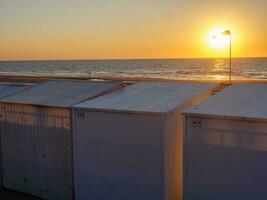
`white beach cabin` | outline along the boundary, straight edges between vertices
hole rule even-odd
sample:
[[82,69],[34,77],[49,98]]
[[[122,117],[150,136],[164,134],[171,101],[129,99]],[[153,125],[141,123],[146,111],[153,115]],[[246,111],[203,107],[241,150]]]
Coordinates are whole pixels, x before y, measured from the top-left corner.
[[75,193],[76,200],[92,199],[105,200],[110,199],[115,200],[181,200],[182,196],[182,162],[183,124],[181,112],[211,95],[211,91],[215,86],[215,84],[203,83],[193,83],[141,82],[120,90],[76,105],[73,110],[74,124],[74,158],[75,180]]
[[119,87],[119,82],[105,82],[64,80],[59,81],[49,81],[4,98],[0,100],[1,112],[1,155],[3,171],[3,185],[5,188],[33,195],[44,199],[55,200],[68,200],[73,199],[73,186],[72,137],[71,106],[84,100],[93,98]]
[[267,84],[235,84],[222,91],[204,101],[198,105],[193,107],[185,112],[186,123],[185,132],[184,165],[184,188],[185,200],[216,200],[252,200],[267,199]]

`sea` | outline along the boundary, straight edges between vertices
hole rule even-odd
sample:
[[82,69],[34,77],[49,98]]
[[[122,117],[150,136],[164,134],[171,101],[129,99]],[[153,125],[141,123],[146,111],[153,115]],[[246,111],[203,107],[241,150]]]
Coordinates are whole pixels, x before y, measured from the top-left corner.
[[[90,60],[46,61],[0,61],[0,75],[17,76],[33,76],[78,77],[86,78],[93,77],[118,77],[141,78],[158,78],[184,80],[227,80],[229,76],[229,59],[223,58],[212,58],[208,59],[143,59],[121,60]],[[235,80],[267,80],[267,58],[233,58],[232,63],[232,78]]]

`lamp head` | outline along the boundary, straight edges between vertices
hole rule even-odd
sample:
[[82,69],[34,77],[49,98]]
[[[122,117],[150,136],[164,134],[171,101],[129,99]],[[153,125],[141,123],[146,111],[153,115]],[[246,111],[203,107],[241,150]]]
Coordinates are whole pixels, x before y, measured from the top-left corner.
[[231,35],[231,31],[230,30],[226,30],[221,33],[224,35]]
[[231,35],[231,31],[227,29],[221,29],[223,30],[219,30],[215,32],[211,35],[210,40],[211,45],[217,49],[224,49],[228,47],[229,45],[229,43]]

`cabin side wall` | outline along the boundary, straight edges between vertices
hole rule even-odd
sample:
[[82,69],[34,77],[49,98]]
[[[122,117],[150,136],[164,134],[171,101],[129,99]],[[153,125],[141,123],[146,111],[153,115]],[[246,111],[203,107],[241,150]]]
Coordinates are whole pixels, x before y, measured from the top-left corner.
[[26,193],[46,199],[72,199],[73,182],[72,177],[72,140],[70,118],[70,113],[69,109],[36,106],[16,104],[1,104],[3,116],[1,114],[1,143],[3,174],[3,187],[24,193]]
[[164,155],[165,163],[164,161],[165,169],[164,167],[165,181],[165,200],[182,200],[182,149],[183,145],[182,136],[182,132],[183,128],[181,111],[175,112],[175,111],[170,113],[165,116],[165,125],[164,144],[165,148]]
[[210,96],[213,91],[209,90],[198,95],[194,98],[184,103],[165,115],[165,132],[164,136],[165,152],[164,159],[165,157],[165,199],[170,200],[183,200],[183,158],[184,136],[184,118],[182,112],[204,100]]
[[191,200],[214,199],[220,200],[263,199],[267,198],[267,193],[266,189],[267,185],[267,123],[262,122],[237,120],[215,119],[204,117],[192,117],[188,116],[186,119],[186,134],[184,155],[185,161],[184,179],[185,187],[185,200]]

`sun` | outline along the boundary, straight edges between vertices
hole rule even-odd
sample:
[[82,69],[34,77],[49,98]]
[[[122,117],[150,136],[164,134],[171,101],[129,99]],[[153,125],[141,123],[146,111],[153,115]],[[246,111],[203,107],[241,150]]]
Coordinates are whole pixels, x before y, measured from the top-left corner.
[[222,34],[221,33],[227,29],[221,28],[218,29],[214,30],[209,33],[208,36],[208,41],[210,45],[214,48],[219,49],[224,49],[228,47],[229,45],[229,36]]

